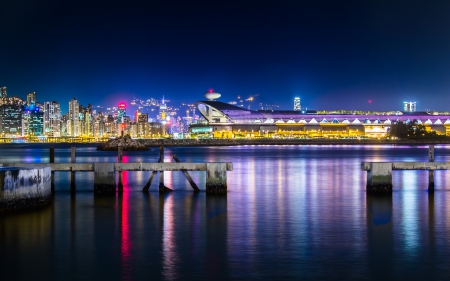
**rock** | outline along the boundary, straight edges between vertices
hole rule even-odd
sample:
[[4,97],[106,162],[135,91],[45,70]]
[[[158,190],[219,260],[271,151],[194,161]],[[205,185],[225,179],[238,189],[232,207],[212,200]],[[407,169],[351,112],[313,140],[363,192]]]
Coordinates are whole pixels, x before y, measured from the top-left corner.
[[126,135],[126,136],[117,138],[109,141],[98,146],[97,145],[97,150],[112,151],[117,151],[119,146],[122,146],[124,151],[146,150],[150,149],[146,146],[148,145],[143,144],[137,140],[132,139],[130,136]]

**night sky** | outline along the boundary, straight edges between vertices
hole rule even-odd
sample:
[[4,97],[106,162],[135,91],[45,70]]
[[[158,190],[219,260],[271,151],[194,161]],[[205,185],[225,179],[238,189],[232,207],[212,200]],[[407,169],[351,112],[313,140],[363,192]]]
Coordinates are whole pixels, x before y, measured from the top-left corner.
[[203,93],[211,88],[221,93],[220,101],[226,102],[257,95],[251,109],[256,109],[258,103],[280,105],[280,109],[292,109],[293,97],[300,96],[303,106],[314,109],[402,110],[403,101],[416,101],[418,110],[450,111],[450,1],[368,1],[364,0],[352,1],[262,1],[212,1],[120,1],[2,0],[0,4],[0,86],[8,86],[8,95],[24,98],[28,92],[35,91],[39,102],[54,100],[60,101],[64,114],[72,97],[77,97],[81,104],[112,106],[123,100],[129,102],[133,96],[142,99],[169,99],[174,104],[183,102],[190,103],[204,99]]

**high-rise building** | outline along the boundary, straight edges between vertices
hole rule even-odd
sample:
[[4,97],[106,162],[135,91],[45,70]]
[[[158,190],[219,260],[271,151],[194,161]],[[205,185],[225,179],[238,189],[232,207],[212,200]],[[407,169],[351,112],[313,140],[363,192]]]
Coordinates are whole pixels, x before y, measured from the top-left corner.
[[120,104],[119,102],[118,109],[117,122],[120,123],[124,123],[124,119],[126,115],[126,103],[122,102]]
[[105,124],[104,120],[104,116],[102,112],[100,111],[95,110],[92,115],[93,121],[92,120],[93,130],[92,128],[93,136],[96,137],[103,137],[104,133],[105,126],[103,125]]
[[0,89],[0,97],[2,98],[6,98],[7,96],[7,87],[3,86],[1,86]]
[[7,87],[3,86],[1,86],[0,89],[0,105],[2,105],[6,103],[7,95]]
[[18,105],[4,104],[0,106],[0,121],[1,126],[0,130],[3,136],[7,137],[8,136],[20,136],[22,132],[22,107]]
[[93,136],[92,107],[91,103],[86,106],[88,107],[84,107],[80,105],[79,110],[79,116],[80,126],[79,131],[80,129],[80,135],[87,136]]
[[44,113],[39,110],[41,109],[34,104],[24,106],[24,109],[22,113],[22,136],[42,136],[44,133]]
[[295,97],[294,100],[294,109],[292,110],[296,111],[300,111],[301,109],[301,104],[300,99],[299,97]]
[[146,113],[140,113],[138,116],[138,120],[136,124],[137,128],[137,134],[136,132],[137,137],[144,138],[148,135],[149,128],[148,127],[148,114]]
[[65,137],[69,136],[68,132],[68,128],[67,128],[69,117],[69,113],[68,113],[61,115],[60,130],[60,135],[61,137]]
[[68,136],[79,136],[80,132],[79,131],[79,104],[77,99],[75,98],[74,98],[69,101],[69,117],[67,126],[67,130]]
[[415,112],[416,110],[416,102],[404,102],[404,112]]
[[61,135],[61,115],[60,104],[56,101],[52,101],[50,102],[45,102],[44,105],[44,134],[48,136],[55,137],[60,137]]
[[28,106],[32,104],[36,104],[36,92],[30,92],[32,93],[28,93],[27,96],[27,104]]

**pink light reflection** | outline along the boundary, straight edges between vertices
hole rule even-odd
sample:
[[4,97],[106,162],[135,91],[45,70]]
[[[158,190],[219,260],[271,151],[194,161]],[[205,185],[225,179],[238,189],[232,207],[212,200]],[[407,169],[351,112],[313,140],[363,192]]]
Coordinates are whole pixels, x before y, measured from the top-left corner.
[[[119,195],[119,199],[121,197],[121,245],[122,274],[122,280],[132,280],[132,252],[131,254],[132,243],[130,237],[129,212],[129,199],[128,176],[128,172],[124,171],[122,173],[122,182],[124,187],[122,195]],[[128,157],[123,157],[124,162],[128,162]]]

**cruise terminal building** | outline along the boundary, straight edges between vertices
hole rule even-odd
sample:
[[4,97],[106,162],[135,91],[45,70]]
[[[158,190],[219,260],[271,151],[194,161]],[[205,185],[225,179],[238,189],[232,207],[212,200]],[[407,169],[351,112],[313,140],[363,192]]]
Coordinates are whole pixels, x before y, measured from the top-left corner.
[[215,138],[256,137],[278,137],[323,138],[349,138],[358,137],[377,138],[386,137],[391,124],[398,121],[409,122],[415,120],[426,127],[427,131],[434,131],[440,135],[450,135],[450,115],[435,114],[426,112],[402,112],[398,111],[373,114],[320,114],[314,111],[304,112],[291,110],[251,110],[214,100],[221,95],[217,93],[207,92],[204,96],[210,100],[197,102],[196,106],[205,121],[190,125],[190,132],[194,134],[206,134]]

